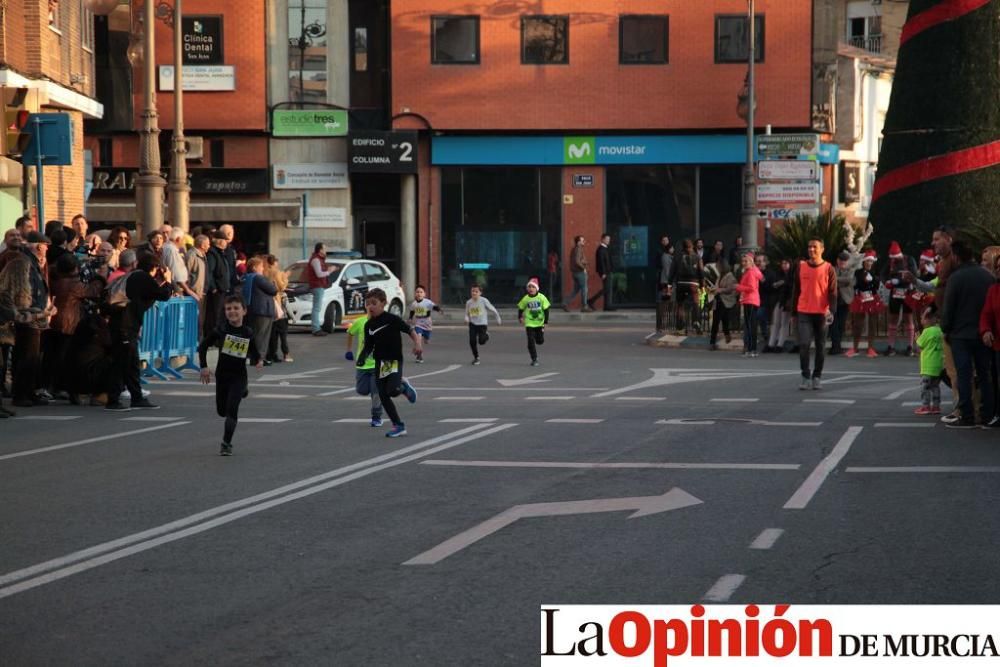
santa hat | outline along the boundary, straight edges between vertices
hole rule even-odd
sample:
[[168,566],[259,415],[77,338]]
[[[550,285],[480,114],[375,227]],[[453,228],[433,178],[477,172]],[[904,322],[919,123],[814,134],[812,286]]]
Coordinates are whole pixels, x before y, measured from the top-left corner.
[[921,252],[920,259],[921,262],[927,262],[934,263],[936,255],[933,249],[927,249]]
[[862,261],[877,261],[877,253],[872,249],[868,249],[864,254]]
[[536,289],[540,289],[540,287],[538,279],[534,277],[533,277],[528,280],[526,287],[533,285],[534,285]]
[[891,241],[889,248],[889,257],[892,259],[899,259],[903,258],[903,254],[900,245],[895,241]]

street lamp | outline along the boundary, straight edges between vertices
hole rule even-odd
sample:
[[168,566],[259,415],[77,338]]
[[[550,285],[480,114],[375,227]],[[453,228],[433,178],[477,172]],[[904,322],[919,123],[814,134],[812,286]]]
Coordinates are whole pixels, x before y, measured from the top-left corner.
[[182,0],[174,0],[174,8],[162,1],[156,8],[156,14],[164,23],[173,28],[174,90],[174,129],[172,137],[172,152],[170,179],[168,186],[168,206],[172,225],[188,233],[190,226],[190,189],[186,165],[187,148],[184,134],[183,105],[183,82],[182,61],[183,55],[182,32]]
[[757,240],[756,191],[754,168],[754,120],[756,103],[755,88],[755,0],[748,0],[748,69],[743,88],[738,96],[737,115],[747,121],[746,161],[743,171],[743,203],[741,227],[741,233],[744,248],[748,250],[757,250]]
[[163,198],[165,182],[160,174],[161,166],[158,139],[159,131],[155,94],[156,65],[154,32],[155,8],[152,0],[146,0],[143,6],[143,15],[140,20],[143,33],[140,52],[136,43],[129,50],[130,59],[141,61],[143,68],[144,92],[144,108],[142,114],[142,127],[139,132],[140,146],[140,160],[139,175],[136,181],[136,234],[138,239],[142,239],[146,230],[161,228],[163,223]]

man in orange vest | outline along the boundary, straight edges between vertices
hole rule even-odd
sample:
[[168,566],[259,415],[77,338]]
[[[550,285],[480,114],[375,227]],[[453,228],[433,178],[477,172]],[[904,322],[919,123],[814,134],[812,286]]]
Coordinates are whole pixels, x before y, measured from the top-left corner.
[[326,255],[324,243],[320,242],[315,244],[314,251],[308,262],[305,273],[312,298],[311,325],[311,331],[313,336],[325,336],[326,332],[321,329],[323,313],[324,294],[329,285],[328,276],[332,273],[327,271],[325,261]]
[[[832,321],[837,302],[837,282],[835,269],[823,259],[824,243],[818,239],[810,239],[807,246],[808,260],[798,262],[795,272],[790,310],[797,324],[801,374],[800,390],[821,390],[821,379],[825,356],[825,347],[827,328]],[[814,368],[810,373],[809,360],[809,348],[812,340],[816,347]]]

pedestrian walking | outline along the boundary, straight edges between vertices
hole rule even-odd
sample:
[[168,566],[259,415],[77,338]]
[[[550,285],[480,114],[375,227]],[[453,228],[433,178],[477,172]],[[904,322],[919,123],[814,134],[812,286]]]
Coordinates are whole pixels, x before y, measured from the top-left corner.
[[[370,427],[381,427],[383,423],[382,416],[383,410],[377,385],[376,366],[375,358],[369,356],[361,366],[356,366],[355,391],[359,396],[369,396],[371,401],[370,416]],[[366,302],[366,313],[353,321],[347,331],[347,349],[344,356],[346,360],[353,361],[360,356],[365,344],[365,328],[369,319],[372,315],[372,308]]]
[[549,314],[550,304],[547,298],[539,290],[537,279],[530,279],[526,286],[526,293],[517,304],[519,323],[525,327],[528,351],[531,358],[530,366],[539,366],[537,347],[544,344],[544,329],[549,320]]
[[613,306],[613,265],[610,251],[611,235],[606,233],[601,235],[601,240],[595,254],[595,268],[602,282],[602,286],[598,293],[592,296],[587,303],[592,309],[595,302],[603,297],[604,301],[603,311],[609,311],[616,310]]
[[579,292],[581,296],[581,312],[589,312],[593,310],[588,302],[588,261],[584,252],[585,236],[579,235],[574,238],[574,245],[571,251],[570,264],[574,285],[573,291],[564,303],[563,309],[570,312],[570,304]]
[[469,333],[469,343],[473,356],[472,365],[480,365],[479,351],[478,346],[486,344],[489,340],[488,325],[488,313],[492,312],[496,318],[497,326],[502,326],[501,315],[488,299],[482,296],[479,284],[473,284],[470,289],[470,298],[465,305],[465,320],[468,325]]
[[878,356],[874,343],[876,330],[876,318],[885,308],[878,294],[879,281],[874,272],[874,267],[877,257],[875,250],[868,250],[864,255],[861,268],[854,272],[854,286],[855,296],[850,306],[852,318],[853,348],[846,353],[846,357],[855,357],[859,352],[862,332],[867,326],[868,357],[873,358]]
[[[941,393],[940,388],[941,376],[944,366],[943,343],[943,334],[938,322],[938,316],[936,310],[933,306],[925,310],[921,318],[922,331],[916,343],[920,351],[921,406],[916,409],[914,415],[936,415],[940,414]],[[983,343],[988,346],[992,346],[993,341],[992,334],[984,334]]]
[[223,438],[220,447],[220,456],[231,456],[233,452],[232,440],[238,421],[239,408],[242,400],[248,396],[247,359],[258,369],[262,367],[262,356],[256,344],[253,329],[245,323],[247,309],[240,294],[225,296],[224,307],[225,322],[202,340],[198,348],[200,367],[200,379],[203,384],[210,384],[212,374],[207,365],[207,351],[210,347],[219,346],[219,353],[215,372],[216,386],[216,408],[218,416],[225,418]]
[[888,342],[887,356],[897,355],[896,345],[897,335],[900,329],[904,329],[907,336],[907,346],[905,352],[907,356],[913,355],[914,333],[914,325],[913,312],[906,297],[914,289],[908,277],[917,272],[917,265],[912,258],[904,254],[898,242],[892,241],[889,248],[889,260],[883,270],[881,278],[883,283],[889,290]]
[[326,252],[325,245],[321,242],[315,244],[314,251],[307,264],[305,274],[312,300],[312,304],[310,324],[312,336],[325,336],[326,332],[322,330],[323,307],[325,291],[329,287],[331,271],[326,271]]
[[365,326],[365,342],[356,362],[357,367],[363,367],[370,355],[375,358],[377,378],[376,383],[383,408],[392,421],[394,427],[386,433],[386,437],[399,437],[407,434],[405,424],[400,417],[392,399],[403,393],[411,404],[417,401],[417,392],[403,375],[403,356],[400,335],[409,335],[413,342],[415,355],[422,351],[422,338],[404,320],[393,314],[385,311],[387,296],[382,289],[376,288],[369,291],[365,301],[369,314],[369,319]]
[[744,325],[744,348],[743,357],[757,357],[757,339],[758,311],[761,305],[760,286],[764,276],[754,263],[754,254],[748,251],[741,259],[743,271],[742,275],[736,286],[736,290],[740,295]]
[[668,236],[664,235],[660,241],[660,249],[657,266],[656,328],[657,333],[664,333],[668,325],[668,315],[673,297],[672,286],[670,282],[674,258],[673,256],[674,250]]
[[718,350],[717,342],[719,330],[721,325],[726,343],[731,342],[731,325],[733,314],[737,306],[739,295],[736,289],[736,279],[726,258],[720,258],[715,264],[720,277],[716,283],[710,287],[710,293],[713,297],[714,307],[710,337],[710,350]]
[[[426,288],[422,285],[417,285],[414,291],[414,299],[409,306],[409,323],[424,340],[424,346],[431,340],[433,326],[432,315],[434,311],[441,313],[442,309],[426,296]],[[421,350],[416,356],[415,363],[423,363],[423,354]]]
[[[798,262],[792,281],[792,297],[790,301],[790,309],[797,325],[801,375],[800,390],[820,390],[825,359],[827,327],[832,324],[838,296],[836,270],[823,259],[824,245],[820,239],[809,239],[807,246],[807,260]],[[810,370],[809,347],[815,343],[815,357],[812,370]]]

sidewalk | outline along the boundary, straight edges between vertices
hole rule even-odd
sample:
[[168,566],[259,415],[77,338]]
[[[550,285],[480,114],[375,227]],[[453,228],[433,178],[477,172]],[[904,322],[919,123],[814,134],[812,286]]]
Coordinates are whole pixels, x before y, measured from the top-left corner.
[[[651,330],[655,325],[655,309],[651,308],[643,309],[622,309],[609,312],[599,311],[588,313],[582,313],[577,310],[570,312],[564,311],[561,306],[552,306],[550,310],[550,321],[554,324],[569,324],[620,323],[626,322],[635,323],[648,323]],[[433,318],[435,323],[448,324],[464,323],[464,307],[460,305],[449,306],[445,305],[443,313],[434,313]],[[509,307],[497,307],[504,322],[511,323],[517,323],[517,309]],[[494,319],[490,315],[490,324],[494,324]]]
[[[652,332],[645,337],[646,344],[651,346],[667,348],[681,348],[709,350],[709,335],[688,335],[669,333],[659,334]],[[728,351],[743,352],[742,331],[734,332],[731,343],[726,343],[721,334],[717,344],[719,351]],[[881,355],[888,351],[888,343],[886,338],[875,338],[875,348]],[[901,344],[898,340],[896,344],[897,353],[902,357],[906,347],[905,341]],[[785,347],[785,354],[795,344],[787,340]],[[867,344],[863,342],[861,347],[862,355],[867,351]],[[917,352],[915,356],[920,356]]]

